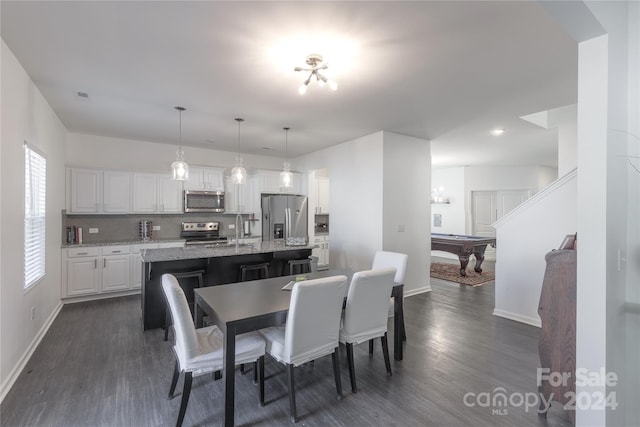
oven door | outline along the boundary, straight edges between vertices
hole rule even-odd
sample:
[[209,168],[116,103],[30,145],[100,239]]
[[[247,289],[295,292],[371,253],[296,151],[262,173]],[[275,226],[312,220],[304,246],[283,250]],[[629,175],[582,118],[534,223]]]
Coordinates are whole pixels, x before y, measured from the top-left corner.
[[184,212],[207,212],[220,213],[224,212],[224,198],[225,200],[224,192],[220,191],[210,191],[184,190]]

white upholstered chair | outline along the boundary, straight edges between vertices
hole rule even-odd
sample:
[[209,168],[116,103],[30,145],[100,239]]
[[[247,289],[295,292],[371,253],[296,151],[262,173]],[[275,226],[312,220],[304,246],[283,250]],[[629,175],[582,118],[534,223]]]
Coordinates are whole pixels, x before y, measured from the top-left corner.
[[[394,283],[404,285],[408,258],[408,254],[386,251],[377,251],[374,256],[374,259],[372,265],[372,269],[377,269],[389,267],[396,267],[396,274],[394,279]],[[393,298],[389,302],[388,316],[393,318],[395,309]],[[406,334],[405,330],[404,317],[401,317],[401,326],[402,340],[406,342]],[[369,352],[371,356],[373,353],[373,345],[374,341],[370,339],[369,346]]]
[[[163,274],[162,279],[162,286],[172,317],[176,343],[174,347],[176,362],[168,398],[173,398],[179,375],[182,371],[185,375],[180,409],[176,425],[181,426],[183,421],[191,389],[193,377],[221,370],[223,366],[223,335],[217,326],[196,329],[194,325],[190,310],[183,290],[174,276],[170,274]],[[236,336],[236,364],[257,362],[255,367],[258,371],[260,395],[260,403],[264,405],[264,365],[265,343],[259,334],[254,332]]]
[[295,391],[294,368],[303,364],[327,355],[331,354],[338,398],[342,397],[338,356],[340,319],[346,288],[347,277],[341,275],[298,282],[293,286],[287,320],[285,326],[267,328],[260,331],[266,342],[266,350],[273,358],[287,367],[291,418],[295,424],[297,418]]
[[354,274],[348,292],[340,334],[340,342],[346,345],[348,363],[352,392],[357,393],[353,352],[353,345],[380,337],[387,375],[392,376],[387,339],[387,329],[388,317],[387,312],[391,290],[394,284],[394,277],[397,270],[393,267],[374,270],[362,271]]

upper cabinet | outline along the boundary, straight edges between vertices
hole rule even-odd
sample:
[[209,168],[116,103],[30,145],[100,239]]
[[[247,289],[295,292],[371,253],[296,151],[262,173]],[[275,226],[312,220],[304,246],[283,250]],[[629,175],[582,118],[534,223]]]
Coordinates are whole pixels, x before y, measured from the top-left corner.
[[174,181],[170,174],[136,173],[117,171],[108,171],[73,168],[68,168],[67,209],[67,214],[118,214],[141,213],[182,213],[182,181]]
[[68,213],[130,213],[131,176],[129,172],[76,169],[69,169],[68,204]]
[[175,181],[170,174],[161,174],[133,173],[133,200],[132,205],[134,213],[180,213],[183,211],[182,204],[182,181]]
[[224,168],[197,166],[189,166],[189,179],[184,182],[184,190],[224,190],[225,186],[224,175]]
[[301,194],[302,174],[296,172],[292,172],[292,187],[288,188],[281,188],[279,183],[280,175],[280,171],[266,170],[257,170],[252,173],[252,175],[257,181],[261,193],[280,193]]
[[133,173],[133,199],[132,204],[134,213],[154,213],[158,211],[158,178],[156,174],[144,173]]
[[171,174],[158,175],[158,207],[160,213],[183,213],[183,182],[174,180],[173,179]]
[[316,192],[317,198],[316,202],[315,213],[322,214],[329,213],[329,190],[330,186],[328,177],[316,177]]

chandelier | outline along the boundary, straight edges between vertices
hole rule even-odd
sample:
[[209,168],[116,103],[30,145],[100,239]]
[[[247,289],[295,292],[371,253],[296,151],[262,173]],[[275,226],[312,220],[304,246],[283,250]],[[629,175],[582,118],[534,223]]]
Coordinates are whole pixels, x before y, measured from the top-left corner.
[[334,91],[337,90],[337,83],[328,79],[320,73],[320,70],[324,70],[328,69],[328,64],[323,63],[323,57],[318,54],[312,54],[307,56],[306,63],[309,67],[295,67],[293,70],[297,72],[302,71],[309,71],[310,73],[308,77],[301,85],[298,90],[301,96],[306,93],[307,87],[311,81],[315,78],[315,80],[320,87],[327,85]]

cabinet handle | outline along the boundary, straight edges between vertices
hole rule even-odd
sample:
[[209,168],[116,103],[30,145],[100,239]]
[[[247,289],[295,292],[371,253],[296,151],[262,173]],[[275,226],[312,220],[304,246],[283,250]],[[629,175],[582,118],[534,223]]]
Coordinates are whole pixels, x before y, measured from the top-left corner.
[[106,268],[106,259],[103,259],[103,268]]
[[89,253],[87,252],[80,252],[82,253],[77,253],[77,255],[86,255]]
[[110,253],[121,253],[121,250],[114,250]]
[[94,269],[97,269],[97,259],[94,259]]

